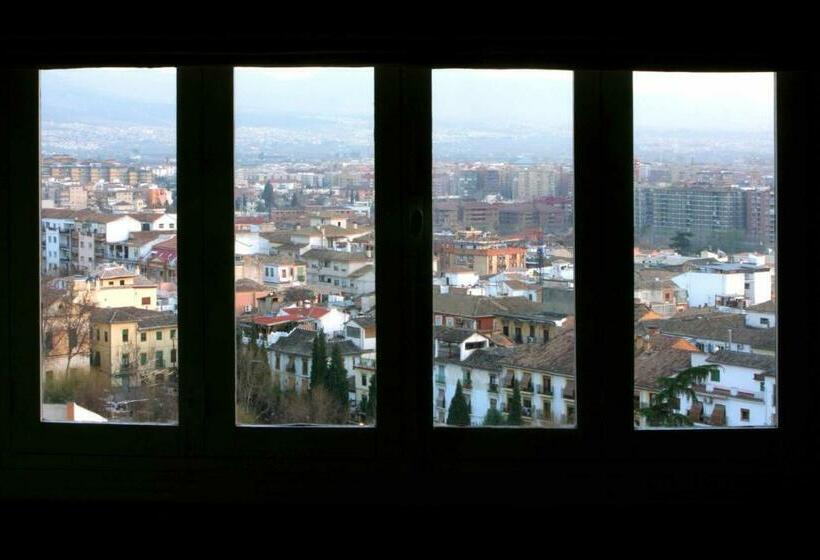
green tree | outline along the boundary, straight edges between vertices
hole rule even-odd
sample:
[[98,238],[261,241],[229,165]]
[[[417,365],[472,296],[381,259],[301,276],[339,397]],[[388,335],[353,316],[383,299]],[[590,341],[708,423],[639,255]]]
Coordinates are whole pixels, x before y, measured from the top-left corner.
[[690,232],[679,231],[670,239],[670,247],[680,254],[685,256],[690,254],[692,250],[692,240],[693,234]]
[[326,386],[330,394],[343,406],[348,406],[349,401],[348,390],[347,371],[344,366],[344,363],[339,344],[332,344],[331,353],[330,365],[327,373]]
[[496,426],[503,425],[504,421],[503,415],[501,413],[497,408],[491,407],[488,411],[484,418],[483,425],[488,426]]
[[662,426],[671,427],[692,425],[692,421],[686,415],[676,412],[677,402],[681,395],[687,396],[693,403],[697,401],[697,397],[692,387],[695,383],[702,383],[711,373],[719,371],[718,365],[703,365],[689,368],[679,372],[675,376],[661,377],[658,381],[661,389],[655,396],[653,403],[649,406],[640,409],[640,414],[646,418],[649,425],[655,427]]
[[462,426],[470,426],[470,419],[469,408],[465,397],[464,396],[460,380],[458,380],[455,393],[451,401],[446,421],[447,425]]
[[321,329],[314,338],[312,350],[310,372],[311,388],[322,386],[326,386],[327,370],[327,361],[326,338],[324,333]]
[[370,378],[368,390],[367,401],[365,409],[366,417],[368,423],[375,423],[377,410],[377,395],[376,374],[374,373]]
[[269,213],[274,207],[274,192],[273,187],[270,181],[266,181],[262,195],[262,198],[264,202],[266,208]]
[[518,381],[513,377],[513,392],[508,404],[507,425],[523,425],[522,414],[522,409],[521,396]]

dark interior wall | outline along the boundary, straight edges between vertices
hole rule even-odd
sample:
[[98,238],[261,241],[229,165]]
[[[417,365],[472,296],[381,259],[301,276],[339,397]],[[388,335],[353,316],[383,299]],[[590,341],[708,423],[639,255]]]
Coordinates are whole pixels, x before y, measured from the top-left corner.
[[[251,454],[235,453],[209,454],[196,447],[164,456],[138,452],[133,454],[21,452],[11,445],[11,397],[17,359],[26,350],[9,345],[17,319],[9,313],[9,291],[3,290],[2,308],[3,371],[0,380],[0,497],[9,504],[50,504],[65,508],[78,501],[130,503],[148,509],[154,502],[177,503],[309,504],[318,502],[457,503],[505,502],[550,510],[549,504],[608,502],[774,502],[817,493],[814,456],[818,433],[811,395],[817,395],[817,377],[808,373],[817,368],[809,350],[817,334],[817,304],[809,299],[784,311],[780,337],[789,336],[795,351],[780,358],[781,374],[792,376],[782,384],[782,398],[792,406],[789,424],[763,434],[746,432],[729,438],[714,433],[680,437],[658,433],[606,443],[567,443],[562,436],[531,447],[532,439],[520,434],[493,434],[471,443],[459,435],[443,434],[432,442],[414,436],[413,424],[402,425],[400,442],[377,440],[381,450],[413,441],[420,444],[408,452],[313,455],[284,460],[271,453]],[[549,66],[588,70],[668,69],[793,71],[794,102],[785,108],[789,129],[781,132],[778,148],[794,155],[777,171],[781,179],[812,185],[820,87],[816,65],[802,33],[782,40],[751,40],[743,28],[695,35],[651,30],[642,33],[624,32],[416,32],[230,34],[214,33],[84,35],[53,33],[22,33],[1,38],[4,69],[115,64],[230,65],[278,63],[367,64],[454,66]],[[780,240],[816,239],[817,229],[806,220],[806,209],[817,207],[816,189],[807,188],[800,197],[782,201]],[[3,84],[1,204],[7,218],[14,207],[9,204],[12,144],[18,140],[7,111],[17,103],[13,75],[6,70]],[[788,262],[808,261],[812,257],[795,246],[781,248],[781,288],[810,293],[814,263],[790,270]],[[602,180],[610,171],[605,156],[589,155],[591,177]],[[586,353],[586,367],[607,373],[610,357],[604,352]],[[0,270],[6,283],[14,272],[14,264],[5,259]],[[3,254],[15,236],[5,219]],[[609,144],[604,136],[587,148],[590,153]],[[596,127],[597,132],[621,129],[618,122]],[[604,82],[614,97],[620,96],[617,82]],[[610,218],[632,221],[623,207]],[[396,302],[396,311],[412,315],[415,311]],[[282,444],[300,446],[299,435]],[[413,202],[403,198],[397,209]],[[420,413],[420,426],[430,416]],[[605,104],[606,92],[595,99]],[[631,401],[623,403],[631,416]],[[387,266],[404,266],[396,259]],[[387,109],[399,113],[404,105]]]

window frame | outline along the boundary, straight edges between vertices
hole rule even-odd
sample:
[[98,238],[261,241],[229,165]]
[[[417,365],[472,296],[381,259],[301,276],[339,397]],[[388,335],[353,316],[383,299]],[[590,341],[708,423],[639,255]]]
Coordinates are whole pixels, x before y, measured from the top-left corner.
[[[3,477],[9,476],[8,466],[37,464],[36,457],[49,456],[48,469],[60,467],[79,477],[78,464],[106,467],[129,464],[147,481],[154,478],[159,464],[180,468],[175,459],[195,458],[198,469],[217,464],[225,476],[250,456],[263,458],[253,472],[260,480],[285,459],[300,472],[322,469],[320,459],[330,458],[348,465],[377,460],[379,465],[396,463],[436,473],[469,461],[508,459],[500,464],[544,469],[545,461],[582,461],[590,488],[577,487],[579,495],[594,495],[593,464],[602,460],[628,466],[643,460],[685,460],[682,466],[765,457],[801,457],[810,426],[808,392],[788,379],[777,395],[783,409],[776,430],[640,431],[632,430],[631,274],[632,226],[632,205],[631,70],[654,69],[626,53],[612,71],[605,55],[596,57],[568,47],[557,55],[525,43],[498,54],[473,46],[444,55],[357,51],[353,54],[326,54],[308,47],[259,57],[244,55],[200,57],[182,54],[153,56],[138,52],[118,58],[105,55],[35,55],[22,68],[4,72],[1,132],[3,142],[2,206],[16,205],[2,232],[12,258],[3,260],[2,343],[15,353],[5,351],[0,390]],[[205,62],[237,65],[374,65],[375,74],[377,206],[377,266],[378,322],[395,335],[379,342],[385,370],[403,373],[378,380],[379,421],[375,429],[291,428],[236,428],[233,424],[233,370],[216,354],[214,339],[200,329],[181,329],[180,424],[173,427],[42,424],[32,411],[39,409],[39,380],[14,376],[14,371],[40,371],[39,353],[19,350],[25,333],[39,332],[39,318],[21,298],[8,298],[9,288],[39,285],[39,251],[8,243],[10,233],[31,230],[39,244],[39,189],[11,189],[8,185],[39,184],[39,150],[35,69],[69,57],[72,66],[141,65],[149,58],[158,66],[177,65],[177,136],[178,186],[200,184],[211,200],[222,200],[233,179],[230,68],[196,66]],[[577,430],[432,428],[431,292],[431,175],[430,68],[488,65],[499,67],[575,67],[575,168],[577,185],[615,185],[596,197],[576,189],[577,303],[578,329]],[[777,177],[779,206],[796,219],[778,221],[778,293],[798,294],[809,265],[796,253],[808,231],[807,179],[811,152],[806,115],[818,116],[808,97],[818,83],[799,71],[777,73]],[[196,197],[183,197],[180,207],[179,247],[182,258],[180,325],[216,324],[231,316],[218,339],[233,346],[232,298],[203,310],[194,304],[204,292],[196,277],[215,270],[213,289],[231,295],[233,261],[217,262],[233,252],[233,205],[207,204]],[[808,356],[809,329],[801,329],[803,310],[793,299],[779,299],[777,363],[780,371]],[[580,295],[592,291],[582,280],[605,268],[614,279],[609,289],[620,296],[608,310],[615,335],[594,328],[594,309]],[[616,366],[596,375],[596,351],[611,358]],[[592,249],[604,246],[603,232],[612,248],[599,263]],[[761,70],[760,63],[747,61],[722,70]],[[404,305],[385,291],[390,283],[407,295]],[[105,486],[86,477],[84,485],[105,496]],[[244,486],[228,491],[228,496],[249,495],[255,490]],[[681,453],[699,444],[704,453],[694,459]],[[690,69],[715,69],[700,61]],[[310,437],[312,450],[304,450],[304,437]],[[20,323],[9,329],[12,315]]]

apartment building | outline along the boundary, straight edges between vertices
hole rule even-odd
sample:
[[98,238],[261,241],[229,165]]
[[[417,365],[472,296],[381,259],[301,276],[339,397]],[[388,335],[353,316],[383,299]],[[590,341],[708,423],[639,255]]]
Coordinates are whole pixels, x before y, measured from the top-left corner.
[[636,185],[634,196],[635,207],[634,220],[635,232],[649,231],[661,237],[668,237],[682,231],[694,233],[693,241],[717,243],[733,241],[732,236],[738,234],[740,242],[744,239],[747,225],[747,196],[743,189],[735,187],[713,186],[681,186],[669,187]]
[[472,425],[481,425],[491,407],[507,413],[513,393],[513,379],[518,383],[521,399],[524,425],[549,427],[575,424],[575,385],[574,330],[569,330],[545,344],[530,344],[508,348],[493,346],[489,338],[471,329],[435,327],[433,376],[434,423],[445,423],[448,408],[459,381],[469,406]]
[[[307,390],[310,385],[310,372],[313,342],[317,335],[317,331],[300,328],[296,328],[286,336],[281,337],[269,346],[268,354],[271,371],[273,372],[274,382],[284,389],[295,389],[301,391]],[[334,347],[338,346],[343,359],[344,367],[350,375],[360,358],[365,352],[348,339],[344,338],[329,337],[327,341],[327,353],[330,357]]]
[[323,249],[311,249],[304,254],[303,258],[307,263],[307,279],[311,289],[315,286],[324,293],[338,293],[344,295],[358,295],[375,291],[375,269],[372,256],[366,253],[357,253],[345,251],[335,251]]
[[458,266],[465,267],[481,275],[493,274],[510,270],[523,270],[525,266],[526,249],[522,247],[501,247],[474,249],[463,248],[452,244],[441,244],[437,250],[437,254],[441,268],[446,269]]
[[174,373],[178,363],[177,320],[176,314],[132,307],[95,308],[91,314],[91,365],[112,376],[112,383],[117,386],[126,388],[166,380]]
[[433,325],[472,329],[486,336],[497,334],[519,344],[530,342],[547,342],[561,327],[568,326],[569,316],[551,311],[549,307],[542,303],[531,301],[525,297],[492,297],[457,294],[444,294],[433,292]]
[[770,267],[741,263],[721,263],[703,266],[673,277],[674,284],[687,291],[687,302],[690,307],[720,307],[741,309],[771,300],[772,294],[771,281],[772,277]]

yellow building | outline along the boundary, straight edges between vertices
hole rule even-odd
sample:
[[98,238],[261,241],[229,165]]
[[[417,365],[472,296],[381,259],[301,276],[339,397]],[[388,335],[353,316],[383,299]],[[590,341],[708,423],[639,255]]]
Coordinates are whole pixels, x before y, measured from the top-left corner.
[[74,277],[74,292],[80,295],[88,294],[88,300],[92,306],[105,308],[128,307],[137,307],[142,309],[153,310],[157,309],[157,283],[141,276],[138,269],[130,271],[121,266],[101,266],[87,276],[80,276]]
[[164,381],[171,375],[175,374],[178,362],[177,316],[173,313],[142,309],[135,307],[96,308],[91,315],[91,365],[112,376],[112,383],[116,386],[134,386]]

